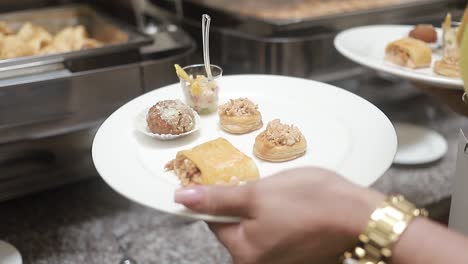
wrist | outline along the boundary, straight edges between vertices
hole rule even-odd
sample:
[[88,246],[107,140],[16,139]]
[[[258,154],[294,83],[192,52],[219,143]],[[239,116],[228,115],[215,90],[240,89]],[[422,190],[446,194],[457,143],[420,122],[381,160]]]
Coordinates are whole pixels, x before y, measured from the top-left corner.
[[409,225],[419,216],[427,216],[428,214],[425,209],[418,208],[413,204],[400,195],[393,195],[386,198],[384,202],[372,213],[369,221],[363,233],[359,235],[359,243],[353,250],[344,252],[343,263],[364,263],[383,264],[387,263],[393,255],[393,251],[396,244]]
[[357,188],[350,196],[347,204],[346,215],[342,220],[342,224],[343,232],[348,235],[355,239],[363,232],[369,222],[370,217],[374,210],[380,206],[385,199],[385,195],[377,191],[371,189],[365,188]]

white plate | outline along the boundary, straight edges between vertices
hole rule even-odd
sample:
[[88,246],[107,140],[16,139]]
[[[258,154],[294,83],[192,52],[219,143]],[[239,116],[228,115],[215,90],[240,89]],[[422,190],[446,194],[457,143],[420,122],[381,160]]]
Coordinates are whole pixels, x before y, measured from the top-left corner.
[[[337,171],[356,184],[368,186],[378,179],[390,166],[396,152],[397,144],[396,133],[390,121],[379,109],[363,99],[342,89],[322,83],[296,78],[268,75],[238,75],[224,77],[218,81],[221,87],[220,100],[221,104],[231,98],[247,97],[258,104],[265,124],[272,119],[279,118],[284,122],[295,124],[302,130],[308,141],[308,151],[303,157],[287,163],[270,163],[254,158],[263,177],[284,169],[308,165],[314,165]],[[158,100],[184,98],[179,83],[158,89],[136,98],[116,111],[105,121],[96,134],[93,144],[92,153],[95,166],[102,177],[110,186],[123,195],[132,200],[164,212],[210,221],[236,221],[230,218],[196,214],[173,202],[174,191],[179,187],[179,182],[173,172],[164,172],[164,164],[174,158],[177,152],[219,137],[224,137],[244,153],[251,156],[255,138],[260,130],[246,135],[232,135],[220,130],[217,114],[201,117],[201,128],[199,132],[174,141],[155,141],[134,130],[132,123],[134,116],[144,107]]]
[[394,163],[402,165],[419,165],[434,162],[444,157],[448,150],[448,144],[445,138],[436,131],[423,127],[402,123],[395,124],[398,140],[398,146],[397,153],[395,157]]
[[[406,68],[384,61],[385,51],[387,44],[391,42],[407,36],[410,31],[415,26],[389,25],[374,25],[354,28],[346,30],[338,34],[334,42],[336,49],[347,58],[357,63],[376,70],[414,81],[417,81],[443,88],[458,89],[463,89],[463,83],[461,79],[455,78],[451,78],[438,75],[433,72],[433,65],[435,61],[441,59],[441,55],[435,52],[433,54],[433,59],[431,68],[419,69],[412,69]],[[438,28],[439,40],[442,31]]]
[[149,137],[164,141],[169,140],[174,140],[179,138],[184,137],[196,132],[200,129],[200,118],[197,112],[193,110],[194,122],[194,128],[190,131],[178,135],[164,134],[156,134],[151,132],[148,126],[147,121],[147,115],[150,107],[146,107],[137,114],[134,118],[134,126],[136,130],[145,135]]
[[22,258],[19,252],[15,247],[8,243],[4,241],[0,241],[0,264],[22,264]]

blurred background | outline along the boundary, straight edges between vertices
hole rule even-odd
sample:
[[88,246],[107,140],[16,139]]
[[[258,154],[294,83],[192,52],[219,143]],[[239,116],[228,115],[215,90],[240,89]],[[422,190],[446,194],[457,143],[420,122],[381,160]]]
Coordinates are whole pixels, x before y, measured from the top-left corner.
[[[117,195],[100,180],[91,160],[91,143],[97,128],[112,112],[125,103],[144,93],[178,81],[172,64],[202,63],[201,42],[201,15],[207,13],[212,17],[211,38],[211,63],[223,66],[224,74],[274,74],[300,77],[330,83],[362,96],[376,105],[395,122],[408,122],[432,128],[447,138],[449,149],[446,156],[435,162],[413,166],[394,165],[373,187],[387,193],[402,193],[420,205],[429,207],[438,221],[446,222],[450,203],[451,177],[455,169],[457,136],[460,128],[468,128],[468,120],[417,89],[409,82],[367,69],[348,60],[335,50],[333,40],[337,33],[351,27],[374,24],[432,24],[438,28],[447,13],[451,12],[455,20],[459,20],[468,1],[454,0],[293,0],[289,1],[273,0],[81,0],[1,0],[0,5],[0,21],[19,23],[30,21],[46,27],[56,28],[62,25],[85,25],[92,36],[111,24],[128,37],[128,43],[96,52],[91,50],[70,55],[38,56],[26,59],[15,58],[0,61],[0,202],[0,239],[7,239],[18,247],[26,263],[108,263],[119,260],[120,235],[114,233],[118,226],[132,254],[145,263],[222,263],[228,261],[225,252],[201,224],[188,223],[134,204]],[[194,240],[202,243],[192,247]]]

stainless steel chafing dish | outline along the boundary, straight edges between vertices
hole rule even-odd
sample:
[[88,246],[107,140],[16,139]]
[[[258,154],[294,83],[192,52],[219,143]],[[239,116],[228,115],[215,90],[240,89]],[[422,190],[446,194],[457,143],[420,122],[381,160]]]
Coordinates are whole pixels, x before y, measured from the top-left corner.
[[41,64],[51,61],[64,61],[68,60],[121,52],[138,48],[144,45],[149,44],[153,41],[150,37],[145,35],[126,25],[101,14],[86,5],[71,5],[73,6],[56,7],[16,12],[0,15],[0,21],[6,22],[13,31],[17,31],[23,24],[27,22],[44,27],[49,32],[56,33],[67,27],[82,25],[86,28],[92,38],[96,39],[104,44],[102,47],[68,52],[36,56],[22,57],[0,60],[0,69],[3,70],[9,67],[21,65]]
[[[44,26],[48,31],[55,32],[65,27],[80,24],[85,26],[93,38],[103,41],[106,45],[98,48],[40,56],[22,57],[0,61],[0,200],[8,199],[23,194],[97,175],[92,164],[90,153],[92,139],[97,128],[108,115],[129,100],[143,93],[177,81],[173,68],[174,63],[186,64],[188,56],[194,52],[195,44],[183,30],[157,17],[145,17],[143,23],[138,26],[133,19],[126,20],[121,18],[134,18],[136,14],[134,10],[123,7],[133,6],[130,1],[105,1],[95,0],[76,3],[69,0],[16,0],[7,5],[2,1],[0,8],[16,6],[24,9],[10,13],[0,14],[0,21],[7,21],[14,29],[20,27],[25,21]],[[108,11],[120,9],[119,18]]]
[[[200,18],[203,13],[209,13],[212,18],[212,61],[222,66],[226,73],[260,73],[289,75],[301,77],[310,77],[326,80],[341,75],[349,75],[360,71],[352,68],[357,67],[335,51],[333,44],[334,36],[341,30],[356,26],[371,24],[433,23],[438,25],[448,10],[454,11],[455,17],[458,13],[457,7],[461,7],[463,1],[453,0],[390,0],[374,1],[380,4],[365,8],[361,7],[354,9],[348,7],[346,11],[326,13],[306,12],[302,14],[291,12],[291,18],[288,12],[284,12],[284,6],[300,3],[308,3],[313,11],[314,4],[329,5],[340,3],[347,3],[355,0],[333,0],[329,1],[303,0],[282,1],[278,0],[239,1],[217,0],[147,0],[168,17],[178,22],[196,37],[200,33]],[[252,7],[262,7],[268,6],[268,12],[259,12]]]

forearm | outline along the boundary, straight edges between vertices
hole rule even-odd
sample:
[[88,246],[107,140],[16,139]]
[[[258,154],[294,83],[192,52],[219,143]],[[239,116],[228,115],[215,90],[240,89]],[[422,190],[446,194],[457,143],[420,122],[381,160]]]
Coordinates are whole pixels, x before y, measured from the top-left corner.
[[468,239],[436,223],[426,219],[421,218],[417,218],[410,224],[399,240],[394,249],[394,254],[392,258],[392,264],[405,264],[409,263],[414,264],[425,264],[429,263],[433,264],[462,263],[468,263]]

